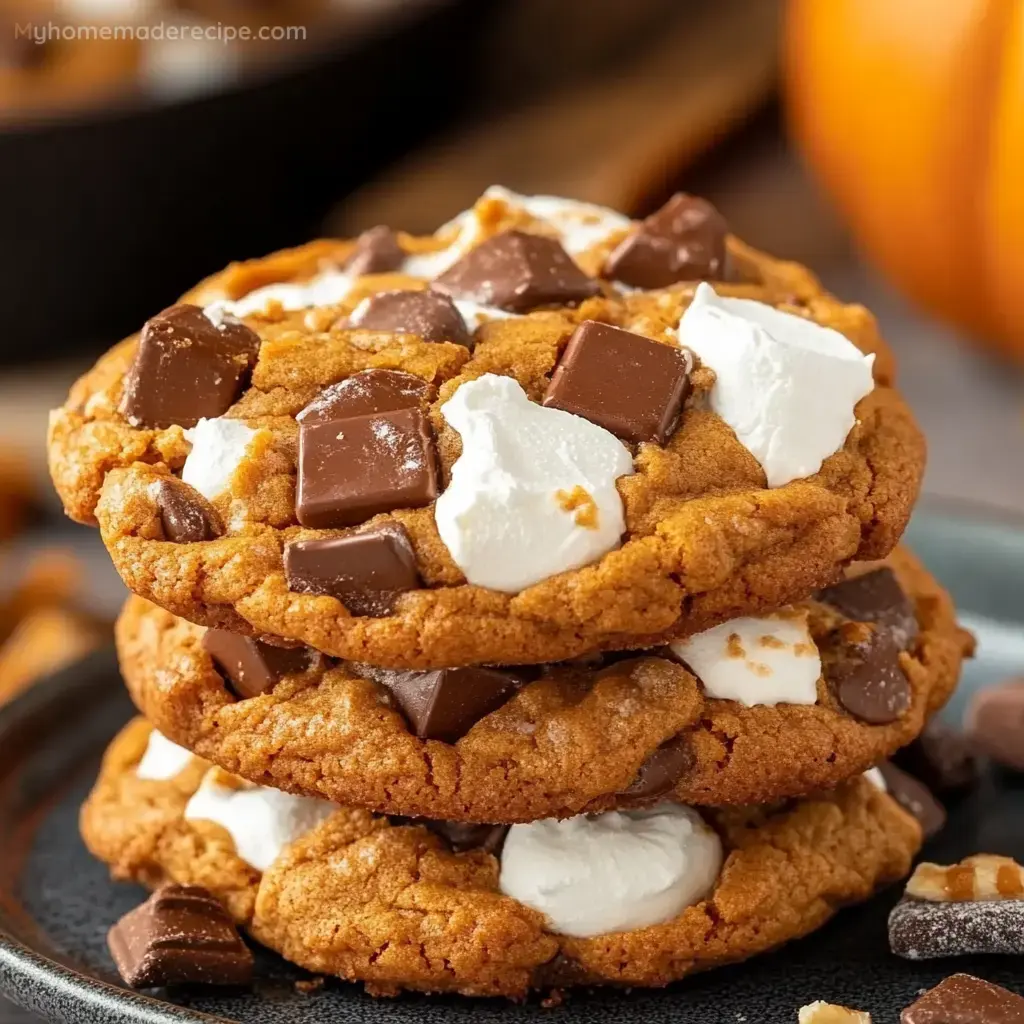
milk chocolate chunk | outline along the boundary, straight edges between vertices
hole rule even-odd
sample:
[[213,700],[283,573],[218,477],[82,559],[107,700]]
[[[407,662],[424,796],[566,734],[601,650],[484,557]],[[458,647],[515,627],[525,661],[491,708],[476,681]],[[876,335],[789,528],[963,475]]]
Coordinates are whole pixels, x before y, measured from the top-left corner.
[[428,342],[452,342],[468,347],[472,346],[472,337],[462,316],[449,297],[431,290],[395,290],[376,293],[363,301],[353,312],[346,323],[348,327],[368,330],[393,332],[414,335]]
[[725,279],[727,223],[714,206],[702,198],[677,193],[660,209],[645,219],[638,228],[621,242],[607,260],[603,276],[640,288],[649,289],[663,288],[680,281]]
[[967,731],[975,745],[985,754],[1004,766],[1017,771],[1024,771],[1024,679],[1008,681],[976,693],[969,704],[966,719]]
[[916,819],[921,826],[925,838],[930,838],[938,833],[945,826],[947,818],[945,809],[924,784],[891,763],[885,762],[878,767],[886,783],[888,793],[909,813]]
[[433,385],[416,376],[397,370],[369,369],[357,373],[326,388],[296,416],[297,421],[302,424],[320,423],[356,416],[394,411],[401,409],[425,408],[435,395]]
[[290,647],[274,645],[249,637],[222,630],[208,629],[204,635],[202,644],[237,695],[243,699],[256,696],[272,689],[283,676],[305,672],[311,665],[316,653],[304,646]]
[[927,724],[919,737],[894,755],[896,765],[925,784],[932,792],[940,796],[955,795],[967,792],[976,786],[980,778],[979,756],[975,745],[968,736],[934,718]]
[[244,390],[259,351],[259,336],[240,321],[226,318],[216,326],[197,305],[179,304],[169,308],[147,321],[142,330],[135,359],[126,376],[122,412],[135,427],[164,428],[175,425],[193,427],[202,418],[215,418],[226,412]]
[[386,273],[399,269],[405,259],[405,255],[399,244],[397,236],[390,227],[378,225],[363,232],[358,238],[351,254],[344,264],[344,269],[351,274],[360,275]]
[[689,382],[687,360],[682,350],[603,323],[588,320],[579,325],[573,333],[553,375],[543,401],[543,405],[568,411],[589,420],[628,442],[650,441],[663,445],[677,425]]
[[108,944],[119,973],[126,983],[137,988],[197,983],[229,986],[246,985],[252,980],[253,954],[240,938],[234,924],[221,904],[205,889],[198,886],[167,885],[157,891],[144,903],[123,917],[108,933]]
[[522,313],[542,305],[576,303],[599,292],[598,283],[583,272],[556,240],[515,230],[509,230],[488,239],[472,249],[433,283],[433,288],[454,297]]
[[223,533],[215,512],[209,504],[195,489],[180,481],[168,479],[160,482],[156,494],[156,502],[159,509],[164,535],[167,540],[177,543],[190,543],[214,540]]
[[856,621],[874,623],[892,630],[899,649],[905,649],[918,634],[919,628],[913,604],[902,589],[894,572],[889,567],[882,567],[863,574],[847,578],[818,592],[816,597],[820,602],[830,605],[847,618]]
[[417,737],[453,743],[467,733],[477,721],[501,707],[523,683],[522,679],[509,672],[479,667],[457,668],[420,672],[381,669],[363,665],[356,667],[358,673],[377,682],[388,690]]
[[901,1012],[900,1024],[1024,1024],[1024,998],[1004,988],[967,974],[960,973],[947,978]]
[[861,624],[849,624],[839,629],[825,642],[822,653],[824,673],[841,705],[855,717],[870,724],[884,724],[897,720],[911,705],[910,684],[899,663],[899,647],[889,629]]
[[622,792],[625,797],[650,798],[662,795],[672,790],[682,776],[694,764],[693,752],[683,736],[671,738],[656,749],[642,764],[634,780],[627,789]]
[[316,528],[336,528],[357,525],[382,512],[428,505],[438,495],[438,471],[432,432],[425,413],[417,409],[401,409],[388,412],[300,425],[296,514],[301,525]]
[[341,601],[353,615],[378,617],[390,615],[400,593],[418,588],[420,583],[415,554],[405,530],[397,525],[388,525],[343,537],[292,542],[285,547],[284,562],[289,589],[294,592],[333,596]]

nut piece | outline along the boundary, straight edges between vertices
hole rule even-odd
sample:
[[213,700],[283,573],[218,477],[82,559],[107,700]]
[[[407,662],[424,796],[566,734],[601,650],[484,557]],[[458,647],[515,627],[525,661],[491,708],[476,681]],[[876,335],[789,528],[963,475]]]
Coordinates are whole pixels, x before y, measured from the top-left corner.
[[906,895],[914,899],[939,902],[991,901],[1024,898],[1024,868],[1011,858],[989,854],[977,854],[949,867],[926,862],[918,865],[906,886]]
[[799,1024],[871,1024],[870,1014],[860,1011],[819,1001],[800,1007],[799,1014]]

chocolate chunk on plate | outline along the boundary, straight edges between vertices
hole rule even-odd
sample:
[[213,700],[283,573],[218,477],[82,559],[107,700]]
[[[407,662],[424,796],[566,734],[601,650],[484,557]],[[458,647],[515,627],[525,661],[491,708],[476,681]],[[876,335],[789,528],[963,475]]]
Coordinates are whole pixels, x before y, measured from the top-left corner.
[[521,313],[546,304],[579,302],[598,293],[598,283],[582,272],[557,240],[516,230],[510,230],[489,238],[471,250],[434,282],[433,288],[453,297]]
[[1018,771],[1024,771],[1024,679],[1015,679],[978,691],[972,698],[967,710],[966,723],[967,732],[978,749],[1005,767]]
[[184,984],[201,984],[235,986],[248,984],[252,979],[253,957],[224,908],[207,890],[197,886],[167,885],[157,891],[144,903],[123,917],[108,933],[108,946],[119,972],[127,984],[139,988]]
[[343,267],[348,273],[359,275],[386,273],[398,270],[404,261],[405,254],[400,245],[396,233],[387,226],[378,225],[363,232],[356,241],[355,247]]
[[902,1011],[899,1024],[1024,1024],[1024,997],[980,978],[960,973],[947,978],[934,988],[928,991],[910,1006]]
[[432,290],[393,290],[376,293],[363,300],[348,318],[347,327],[414,335],[428,342],[451,342],[468,347],[472,346],[472,336],[461,314],[448,296]]
[[926,839],[936,835],[946,824],[947,816],[944,808],[925,785],[893,764],[887,762],[878,766],[885,783],[888,794],[918,821]]
[[218,418],[235,402],[246,385],[260,348],[259,336],[240,321],[225,317],[215,324],[199,306],[178,303],[147,321],[141,333],[134,362],[126,376],[121,410],[132,426],[163,429],[175,425],[192,428],[201,418]]
[[575,329],[563,353],[544,397],[543,404],[576,414],[606,429],[625,441],[665,443],[677,424],[689,384],[689,363],[683,350],[655,342],[640,335],[589,319]]
[[977,748],[973,741],[963,733],[937,719],[932,719],[917,739],[896,753],[893,758],[895,764],[925,784],[934,793],[940,796],[955,795],[967,792],[977,784],[980,778],[980,768]]
[[300,424],[311,424],[375,413],[389,412],[404,409],[424,408],[434,397],[434,387],[423,379],[402,371],[368,368],[327,387],[295,417]]
[[280,646],[223,630],[209,629],[204,634],[202,644],[237,695],[243,699],[256,696],[270,690],[286,675],[303,673],[309,669],[317,654],[306,646]]

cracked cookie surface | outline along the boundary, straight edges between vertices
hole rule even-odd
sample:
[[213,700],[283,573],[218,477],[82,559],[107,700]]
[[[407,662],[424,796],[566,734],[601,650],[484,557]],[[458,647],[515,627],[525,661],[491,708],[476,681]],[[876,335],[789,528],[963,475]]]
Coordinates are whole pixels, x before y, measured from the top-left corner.
[[213,822],[185,820],[184,809],[207,767],[197,759],[171,780],[140,779],[135,772],[151,731],[142,719],[130,723],[108,749],[98,781],[82,810],[81,830],[91,852],[111,866],[114,876],[154,887],[167,881],[204,886],[220,899],[253,938],[312,971],[366,983],[373,994],[393,994],[402,989],[522,998],[530,990],[585,985],[661,986],[690,974],[755,956],[818,928],[842,906],[868,897],[877,887],[905,875],[921,842],[920,826],[888,796],[861,778],[831,793],[775,807],[704,811],[704,817],[721,838],[726,860],[710,897],[662,924],[585,939],[552,934],[542,915],[499,892],[499,858],[480,849],[455,854],[439,836],[421,825],[396,825],[365,811],[342,808],[287,846],[261,875],[236,854],[228,831]]
[[[169,739],[252,781],[387,813],[457,820],[518,821],[565,816],[630,804],[627,792],[648,760],[667,742],[679,753],[666,787],[678,801],[701,805],[759,803],[831,787],[881,761],[914,738],[952,692],[973,640],[958,627],[949,597],[906,550],[900,548],[888,559],[918,618],[917,635],[898,658],[909,687],[909,706],[887,723],[871,724],[846,711],[826,678],[817,680],[817,703],[746,707],[735,700],[711,699],[695,676],[663,650],[634,659],[549,666],[454,742],[418,738],[386,688],[352,666],[314,659],[308,671],[284,676],[269,691],[239,701],[229,689],[203,643],[203,629],[133,597],[116,627],[122,671],[136,705]],[[807,602],[809,630],[823,648],[842,618],[826,604]]]
[[[192,447],[180,426],[146,429],[132,425],[121,412],[125,379],[137,355],[136,337],[117,346],[74,386],[67,401],[51,418],[50,471],[70,516],[98,524],[118,571],[133,592],[201,625],[298,639],[334,656],[396,667],[425,668],[489,663],[524,664],[567,659],[588,651],[648,646],[653,638],[690,634],[729,617],[776,608],[831,582],[849,560],[884,557],[902,533],[918,490],[924,461],[924,440],[893,384],[893,361],[868,311],[835,301],[802,266],[771,259],[730,238],[734,278],[714,285],[720,295],[752,298],[836,329],[874,359],[875,388],[856,406],[857,422],[841,447],[812,476],[768,489],[763,469],[725,422],[703,404],[699,373],[678,425],[663,445],[643,442],[632,449],[634,474],[618,480],[626,527],[620,546],[591,563],[509,594],[469,584],[439,535],[432,506],[383,512],[363,526],[399,525],[411,541],[420,585],[399,595],[389,615],[354,614],[336,597],[289,590],[283,551],[292,542],[346,535],[346,531],[301,527],[296,518],[297,414],[326,387],[367,368],[405,371],[438,387],[429,412],[444,483],[460,450],[460,438],[438,411],[460,385],[488,373],[516,378],[532,401],[541,401],[572,331],[587,318],[625,328],[654,341],[674,344],[674,331],[696,288],[690,283],[649,291],[625,291],[601,280],[601,293],[583,302],[485,322],[475,331],[475,347],[344,326],[363,298],[386,289],[421,289],[427,281],[397,272],[361,276],[339,303],[291,312],[278,305],[244,317],[261,341],[249,386],[225,414],[256,431],[246,458],[209,510],[224,529],[215,539],[175,544],[168,536],[154,486],[180,473]],[[303,280],[350,257],[353,243],[323,241],[230,268],[200,285],[185,300],[202,305],[240,298],[267,284]],[[599,243],[573,258],[587,273],[598,274],[612,243]],[[399,236],[407,253],[429,253],[438,241]]]

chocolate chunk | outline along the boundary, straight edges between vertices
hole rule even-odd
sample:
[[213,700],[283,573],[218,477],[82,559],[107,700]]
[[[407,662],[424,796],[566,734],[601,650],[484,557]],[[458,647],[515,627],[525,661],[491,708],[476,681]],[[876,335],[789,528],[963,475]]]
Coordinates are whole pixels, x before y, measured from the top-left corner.
[[871,724],[884,724],[894,721],[911,706],[911,691],[909,682],[899,663],[899,649],[890,630],[856,623],[853,628],[843,627],[835,631],[822,646],[824,674],[840,704],[855,717]]
[[918,633],[919,628],[914,606],[901,587],[894,572],[889,567],[882,567],[863,574],[847,578],[818,592],[815,599],[834,608],[845,617],[854,621],[874,623],[892,630],[898,647],[905,650]]
[[131,424],[138,427],[165,428],[175,424],[185,427],[192,427],[202,418],[215,418],[227,411],[244,389],[259,352],[260,342],[258,335],[239,321],[227,318],[216,326],[197,305],[179,304],[169,308],[147,321],[142,330],[135,359],[126,376],[122,412]]
[[472,346],[472,337],[462,316],[449,297],[430,290],[395,290],[376,293],[363,301],[353,312],[347,322],[347,327],[376,331],[394,332],[414,335],[428,342],[452,342],[468,347]]
[[387,689],[405,716],[414,734],[420,738],[453,743],[468,732],[476,722],[505,704],[523,683],[522,679],[508,672],[480,667],[457,668],[420,672],[383,669],[360,664],[354,668],[360,674],[375,681]]
[[899,767],[924,783],[934,793],[941,796],[962,794],[974,788],[980,779],[980,768],[977,750],[972,741],[961,732],[933,718],[917,739],[896,753],[893,760]]
[[1024,900],[948,902],[936,902],[904,898],[893,909],[889,918],[889,942],[893,953],[906,959],[919,960],[961,955],[991,954],[1024,955]]
[[702,198],[677,193],[660,209],[645,219],[637,229],[620,243],[607,260],[603,276],[640,288],[651,289],[666,287],[676,282],[726,278],[726,246],[727,224],[715,207]]
[[972,740],[981,751],[1004,766],[1019,771],[1024,771],[1024,679],[1008,681],[976,693],[970,701],[966,717],[967,730]]
[[176,543],[190,543],[214,540],[223,533],[215,512],[209,504],[195,489],[180,481],[168,479],[160,482],[156,495],[156,502],[160,512],[162,527],[166,539]]
[[363,232],[358,238],[351,254],[344,264],[344,268],[348,273],[360,275],[386,273],[397,270],[404,262],[405,254],[400,245],[396,234],[387,226],[378,225]]
[[119,973],[127,984],[138,988],[195,983],[218,985],[246,985],[252,980],[253,954],[240,938],[234,924],[221,904],[205,889],[198,886],[167,885],[156,892],[144,903],[123,917],[108,932],[108,944]]
[[509,829],[509,825],[493,824],[479,824],[433,820],[392,816],[388,819],[396,826],[407,825],[422,825],[442,838],[455,853],[478,849],[499,856]]
[[218,668],[226,677],[233,691],[242,699],[256,696],[272,689],[283,676],[308,671],[316,654],[306,646],[288,647],[271,644],[224,630],[208,629],[204,635],[202,643]]
[[509,230],[486,240],[471,250],[432,284],[435,289],[455,297],[516,312],[525,312],[542,305],[576,303],[599,292],[598,282],[586,276],[556,240],[515,230]]
[[543,401],[543,405],[568,411],[587,419],[629,442],[651,441],[663,445],[676,426],[689,383],[687,358],[681,349],[655,342],[636,334],[594,321],[584,321],[573,333],[553,375]]
[[910,1006],[902,1011],[899,1024],[1024,1024],[1024,998],[1006,989],[970,975],[959,973],[947,978],[934,988],[928,991]]
[[693,765],[694,759],[692,750],[685,737],[679,736],[670,739],[657,748],[642,764],[634,780],[622,795],[627,797],[648,798],[660,796],[672,790],[682,776]]
[[930,838],[938,833],[946,825],[946,811],[925,785],[891,763],[885,762],[878,767],[886,783],[888,794],[918,821],[926,838]]
[[420,583],[415,554],[407,534],[401,526],[388,525],[343,537],[294,542],[285,546],[284,561],[289,589],[294,592],[333,596],[341,601],[352,614],[379,617],[390,614],[400,593],[418,588]]
[[434,389],[431,384],[416,376],[400,371],[368,368],[326,388],[295,417],[299,423],[321,423],[350,417],[410,408],[424,408],[434,398]]
[[400,508],[414,508],[430,504],[438,495],[438,472],[432,432],[425,414],[417,409],[402,409],[389,412],[300,425],[296,515],[302,525],[315,528],[334,528],[357,525],[378,514]]

